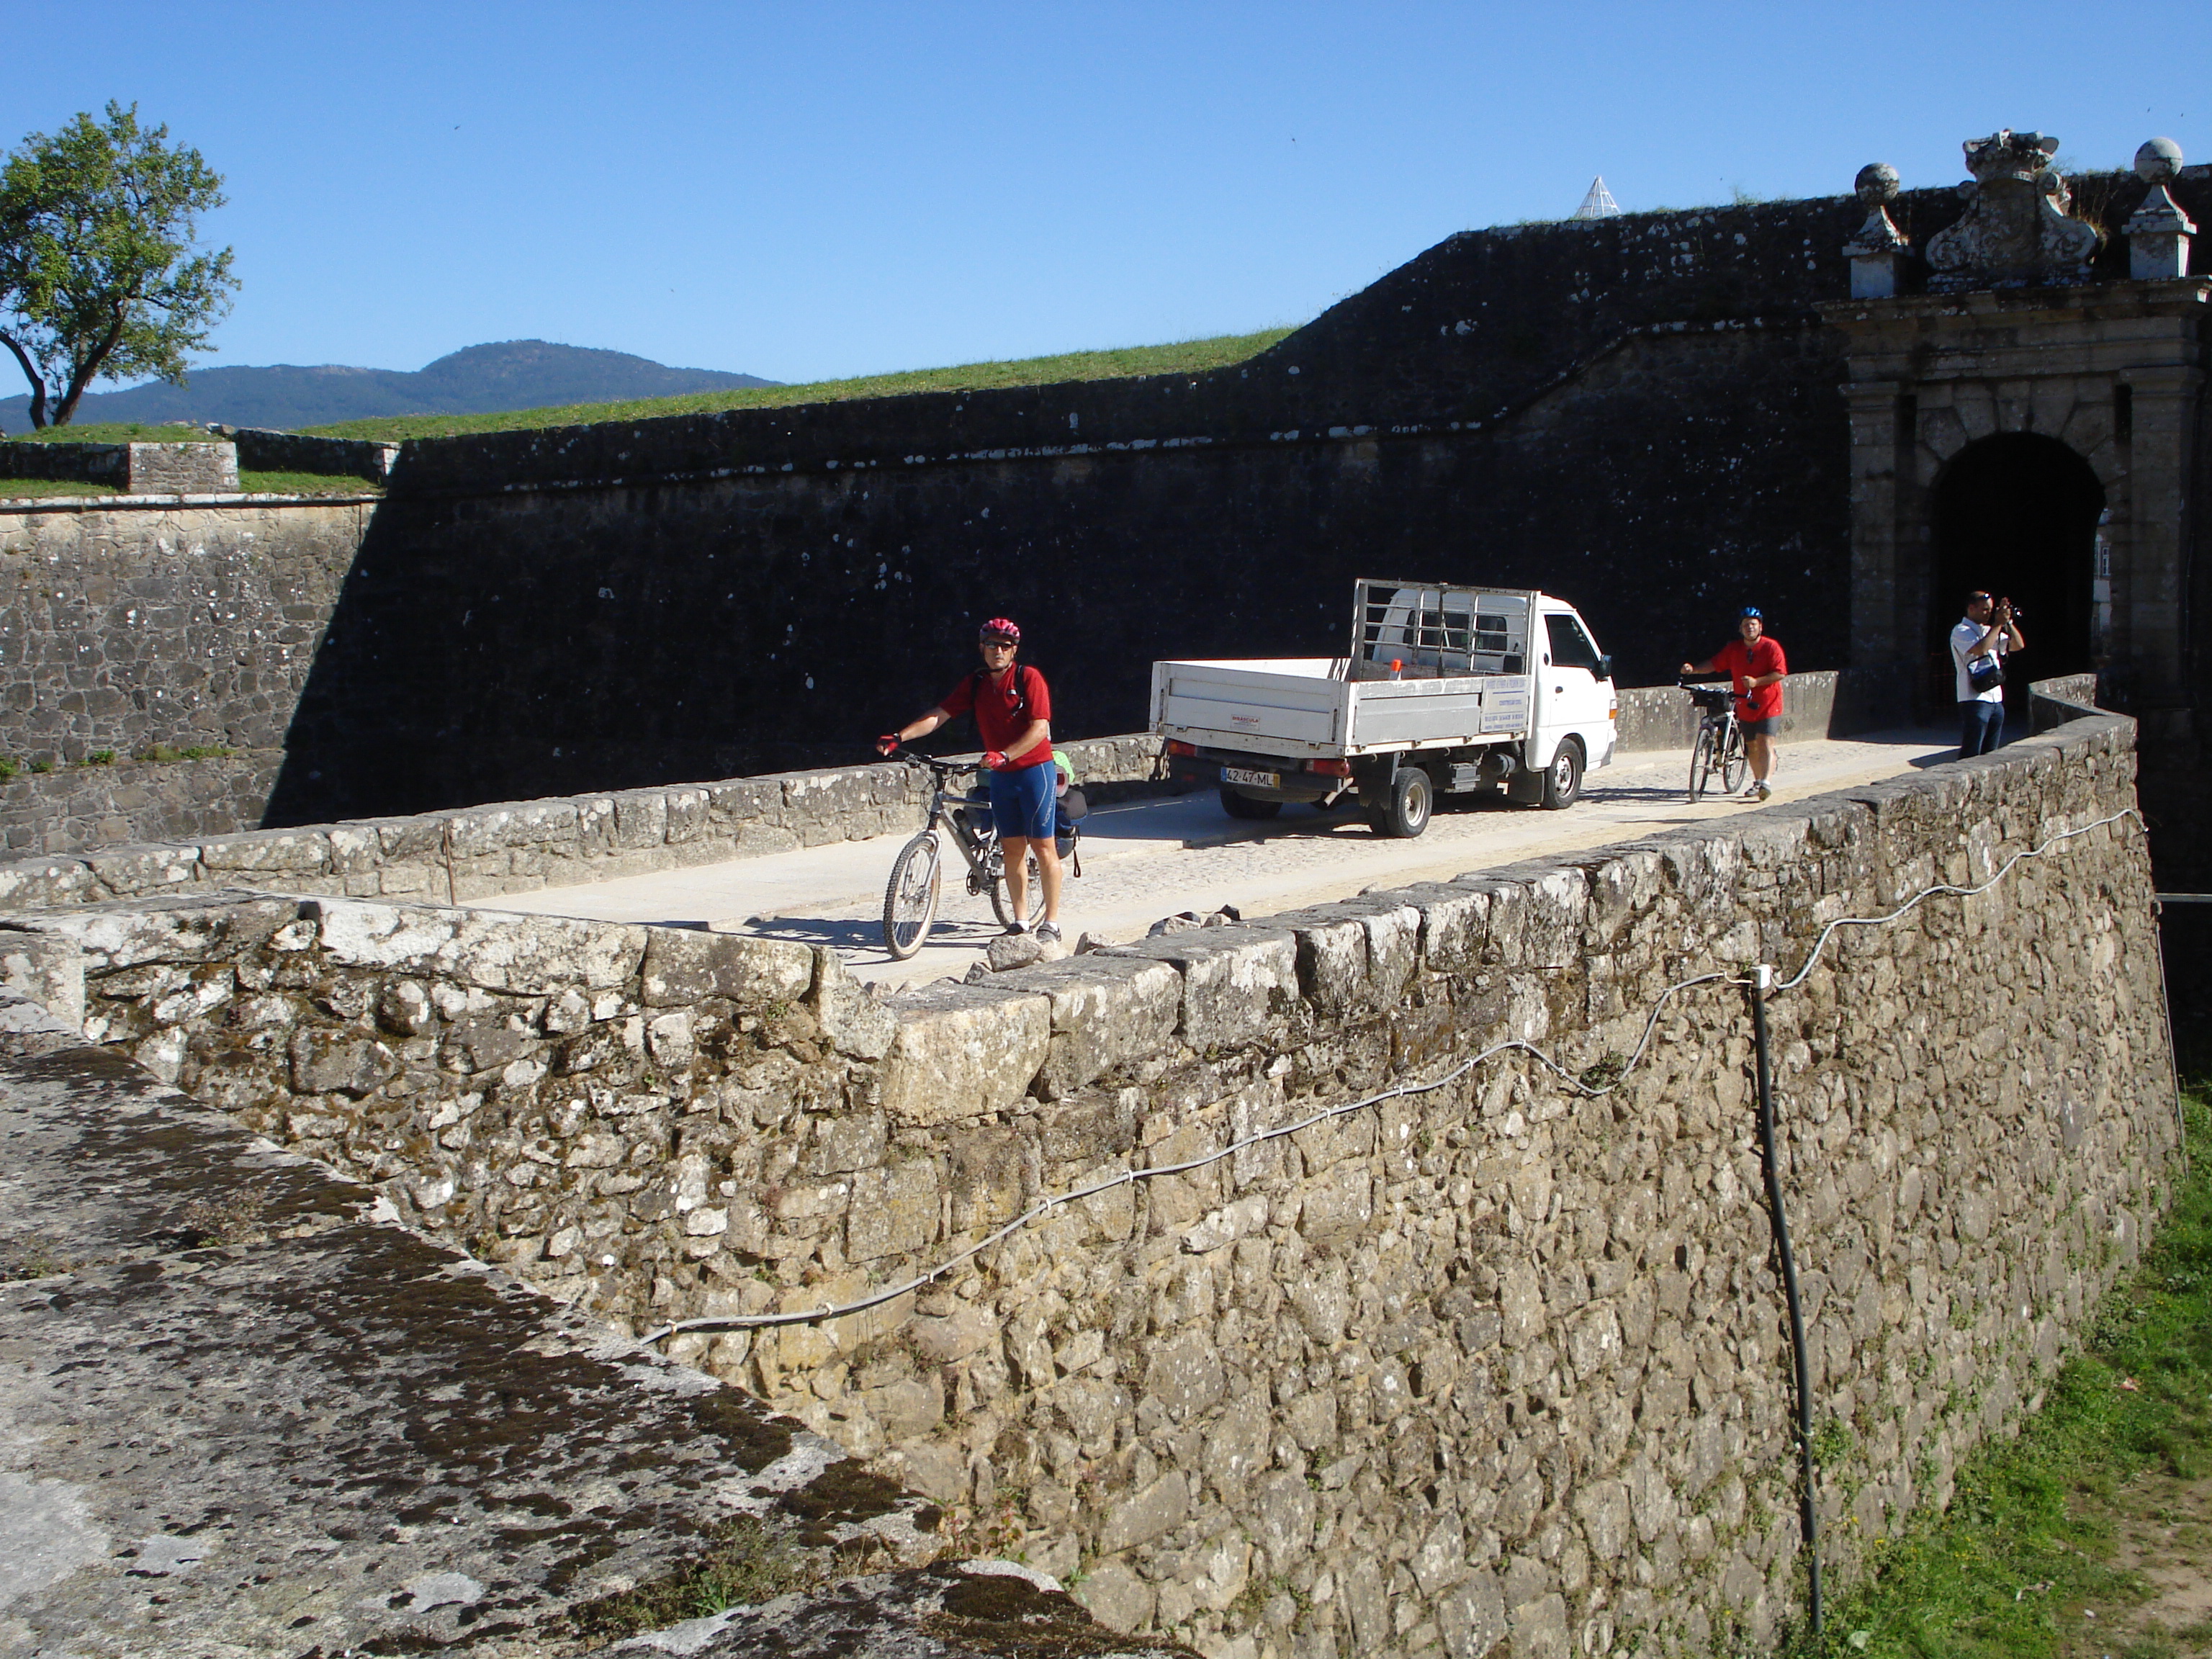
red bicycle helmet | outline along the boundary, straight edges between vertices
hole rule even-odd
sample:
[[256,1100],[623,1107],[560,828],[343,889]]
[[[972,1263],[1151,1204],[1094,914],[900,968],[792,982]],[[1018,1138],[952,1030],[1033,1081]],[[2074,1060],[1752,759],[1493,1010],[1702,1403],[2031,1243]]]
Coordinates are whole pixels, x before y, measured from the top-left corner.
[[1021,639],[1021,631],[1016,623],[1006,617],[994,617],[982,623],[979,630],[979,639],[1002,638],[1018,645]]

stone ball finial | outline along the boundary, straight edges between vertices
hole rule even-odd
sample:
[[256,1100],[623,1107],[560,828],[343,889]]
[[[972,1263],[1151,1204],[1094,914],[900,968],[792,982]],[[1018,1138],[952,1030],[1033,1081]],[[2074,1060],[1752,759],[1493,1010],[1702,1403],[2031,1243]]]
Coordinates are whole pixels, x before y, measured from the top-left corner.
[[2179,175],[2184,163],[2184,155],[2180,146],[2173,139],[2160,137],[2148,140],[2139,148],[2135,158],[2135,169],[2141,179],[2154,185],[2167,183]]
[[1875,162],[1863,167],[1857,173],[1855,182],[1856,194],[1870,206],[1881,206],[1896,199],[1900,191],[1900,177],[1894,167],[1884,162]]

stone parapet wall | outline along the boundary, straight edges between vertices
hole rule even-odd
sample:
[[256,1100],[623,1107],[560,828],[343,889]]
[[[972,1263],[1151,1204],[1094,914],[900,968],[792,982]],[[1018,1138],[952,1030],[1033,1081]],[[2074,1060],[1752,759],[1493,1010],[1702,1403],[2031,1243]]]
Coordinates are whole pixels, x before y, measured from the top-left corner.
[[284,757],[279,750],[169,761],[139,761],[119,756],[112,763],[88,763],[45,773],[21,772],[0,782],[0,836],[9,854],[19,856],[199,836],[220,836],[251,829],[260,819]]
[[232,432],[240,465],[250,471],[352,476],[380,483],[388,479],[401,448],[398,443],[331,438],[259,428],[239,428]]
[[236,492],[240,486],[238,451],[230,442],[110,443],[15,442],[0,447],[0,477],[110,484],[128,495],[172,495]]
[[369,520],[364,503],[237,502],[220,506],[117,507],[97,501],[64,503],[68,510],[0,507],[0,752],[19,760],[74,763],[100,749],[136,755],[159,744],[262,750],[281,748]]
[[[10,981],[282,1143],[380,1184],[406,1219],[635,1330],[684,1317],[811,1311],[894,1287],[1048,1197],[1152,1169],[1050,1213],[932,1285],[831,1322],[678,1337],[672,1347],[992,1528],[1120,1628],[1163,1628],[1223,1654],[1674,1651],[1768,1642],[1799,1603],[1788,1352],[1759,1188],[1744,992],[1691,977],[1800,963],[1826,921],[1884,914],[1932,883],[1985,881],[2014,855],[2132,807],[2132,726],[2097,715],[1979,761],[1620,846],[880,1000],[857,991],[833,954],[775,941],[339,901],[170,902],[16,917],[0,967]],[[1771,1004],[1784,1184],[1796,1212],[1834,1568],[1948,1487],[1959,1456],[2028,1407],[2160,1208],[2178,1132],[2141,827],[2127,816],[2021,861],[1985,896],[1929,901],[1892,927],[1844,931],[1805,982]],[[1462,1067],[1510,1040],[1540,1047],[1576,1083],[1513,1049]],[[1443,1086],[1359,1106],[1375,1092],[1449,1076]]]
[[[928,775],[909,766],[877,764],[477,807],[408,817],[219,836],[194,842],[131,846],[0,862],[0,905],[16,908],[71,905],[178,891],[251,886],[297,894],[393,897],[444,903],[609,879],[919,829],[928,799]],[[1152,784],[1164,777],[1158,738],[1139,734],[1058,744],[1088,787],[1105,791]]]
[[[1854,697],[1856,677],[1847,670],[1793,673],[1785,680],[1783,724],[1777,738],[1783,742],[1814,740],[1864,729],[1853,717],[1861,714]],[[1619,689],[1618,747],[1620,751],[1688,750],[1695,742],[1700,716],[1686,693],[1674,685]]]

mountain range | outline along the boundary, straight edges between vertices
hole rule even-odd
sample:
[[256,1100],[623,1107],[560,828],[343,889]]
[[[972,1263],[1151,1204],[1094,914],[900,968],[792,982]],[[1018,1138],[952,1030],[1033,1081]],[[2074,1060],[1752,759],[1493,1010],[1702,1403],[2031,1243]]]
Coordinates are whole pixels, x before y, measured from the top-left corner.
[[[82,398],[73,423],[198,422],[290,430],[364,418],[402,415],[483,413],[769,386],[777,383],[743,374],[669,367],[629,354],[532,340],[478,344],[458,350],[413,372],[337,366],[222,367],[194,369],[183,387],[153,382]],[[29,431],[28,393],[0,400],[0,434]]]

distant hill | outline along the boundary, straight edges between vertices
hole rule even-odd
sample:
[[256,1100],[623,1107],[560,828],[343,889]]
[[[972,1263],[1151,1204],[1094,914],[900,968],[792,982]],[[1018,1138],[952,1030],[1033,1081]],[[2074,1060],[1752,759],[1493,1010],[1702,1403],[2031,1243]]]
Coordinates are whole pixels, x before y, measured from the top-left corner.
[[[289,429],[359,419],[408,415],[463,415],[769,386],[777,383],[743,374],[668,367],[629,354],[529,340],[471,345],[411,372],[332,366],[220,367],[193,370],[185,388],[155,381],[114,392],[86,394],[75,416],[76,423],[195,422]],[[0,434],[30,431],[27,394],[0,400]]]

